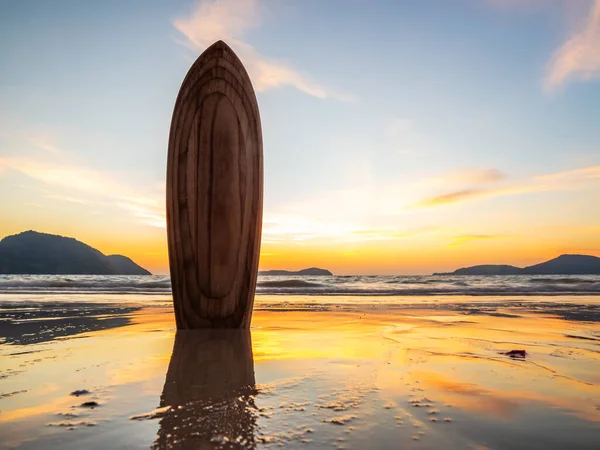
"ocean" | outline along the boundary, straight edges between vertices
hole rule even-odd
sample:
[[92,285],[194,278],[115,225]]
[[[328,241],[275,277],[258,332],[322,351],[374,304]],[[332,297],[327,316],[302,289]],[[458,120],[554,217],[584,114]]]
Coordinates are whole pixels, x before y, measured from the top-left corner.
[[[554,276],[529,276],[523,275],[499,276],[410,275],[388,276],[364,275],[350,276],[259,276],[256,295],[378,296],[384,297],[453,296],[587,296],[600,295],[600,275]],[[170,278],[163,275],[141,276],[69,275],[0,275],[0,294],[56,294],[73,293],[165,295],[171,293]]]

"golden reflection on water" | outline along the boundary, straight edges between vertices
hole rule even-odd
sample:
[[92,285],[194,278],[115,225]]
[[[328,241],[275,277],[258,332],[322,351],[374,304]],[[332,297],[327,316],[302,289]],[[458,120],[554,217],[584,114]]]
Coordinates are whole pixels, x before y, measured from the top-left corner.
[[247,448],[254,447],[256,417],[253,413],[256,390],[251,338],[248,330],[201,330],[197,331],[178,331],[175,337],[175,342],[159,406],[171,408],[161,417],[158,436],[154,446],[160,448],[170,448],[176,446],[183,449],[207,448],[214,444],[214,440],[228,436],[241,437],[237,443]]
[[[546,439],[548,448],[559,448],[570,440],[600,438],[600,389],[597,382],[600,369],[599,326],[593,322],[577,322],[524,313],[513,316],[466,315],[447,310],[255,311],[251,332],[213,331],[175,332],[171,310],[151,308],[132,314],[130,326],[83,334],[76,338],[23,346],[22,350],[39,349],[44,358],[2,347],[7,376],[0,380],[1,392],[28,391],[0,401],[0,433],[15,427],[14,442],[39,435],[39,448],[47,447],[63,429],[43,427],[56,420],[56,413],[76,412],[79,420],[93,420],[98,426],[83,430],[79,427],[59,443],[80,445],[79,439],[101,439],[102,430],[111,429],[115,447],[145,439],[155,448],[250,448],[301,445],[355,448],[422,445],[426,447],[471,448],[491,446],[508,433],[520,433],[521,439]],[[73,389],[89,387],[102,406],[92,411],[77,409],[82,400],[68,395]],[[526,360],[515,360],[501,353],[520,348],[528,351]],[[579,430],[576,436],[560,435],[560,424]]]
[[[155,448],[197,448],[226,446],[235,441],[234,447],[251,448],[257,445],[307,443],[318,433],[327,436],[320,444],[358,444],[360,438],[351,436],[355,428],[367,432],[393,417],[392,427],[409,426],[399,442],[443,439],[437,423],[473,420],[480,414],[509,424],[532,411],[554,410],[557,416],[570,414],[590,423],[600,423],[600,390],[591,380],[600,368],[597,353],[588,345],[578,346],[566,336],[573,331],[573,324],[554,318],[536,317],[468,317],[428,312],[327,312],[258,312],[253,323],[251,348],[249,336],[234,334],[178,333],[160,405],[172,407],[163,419]],[[529,354],[525,360],[515,360],[501,353],[515,348],[525,348]],[[255,386],[253,363],[264,378],[272,377],[271,370],[279,375],[272,382]],[[332,423],[347,426],[345,433],[332,434],[326,427]],[[594,324],[578,324],[578,333],[598,331]],[[483,443],[464,438],[458,445],[476,448]],[[278,422],[296,426],[291,432],[271,424]]]

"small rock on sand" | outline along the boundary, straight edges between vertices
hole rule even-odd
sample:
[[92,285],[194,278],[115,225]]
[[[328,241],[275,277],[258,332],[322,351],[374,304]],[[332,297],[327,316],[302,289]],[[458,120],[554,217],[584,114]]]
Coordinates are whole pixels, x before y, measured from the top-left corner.
[[95,401],[88,401],[81,404],[80,407],[92,408],[92,409],[96,407],[101,406]]
[[91,392],[85,389],[81,389],[83,390],[76,390],[70,393],[71,396],[75,396],[78,397],[81,395],[87,395]]

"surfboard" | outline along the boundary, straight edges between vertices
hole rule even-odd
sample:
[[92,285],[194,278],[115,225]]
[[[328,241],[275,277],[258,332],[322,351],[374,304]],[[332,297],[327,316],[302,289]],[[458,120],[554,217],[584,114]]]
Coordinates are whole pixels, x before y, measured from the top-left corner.
[[182,83],[174,108],[169,137],[167,169],[167,232],[172,291],[177,328],[248,328],[250,324],[257,277],[262,225],[263,181],[263,157],[261,125],[257,101],[249,76],[238,57],[224,42],[218,41],[203,52],[193,64]]

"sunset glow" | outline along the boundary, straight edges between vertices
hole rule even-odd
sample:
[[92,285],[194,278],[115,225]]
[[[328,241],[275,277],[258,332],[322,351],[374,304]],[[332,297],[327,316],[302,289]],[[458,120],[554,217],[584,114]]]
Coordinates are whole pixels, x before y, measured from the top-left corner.
[[20,1],[2,7],[0,18],[0,98],[0,238],[30,229],[73,237],[109,254],[125,254],[155,274],[168,274],[165,220],[165,179],[168,133],[176,93],[191,63],[210,43],[223,38],[240,55],[254,84],[260,108],[264,138],[265,189],[260,269],[298,269],[317,265],[338,274],[421,274],[486,263],[525,266],[565,253],[600,254],[600,0],[514,1],[479,0],[436,3],[437,14],[420,2],[374,2],[368,5],[313,1],[285,2],[266,0],[184,0],[169,3],[105,2],[100,6],[62,1],[30,8]]

